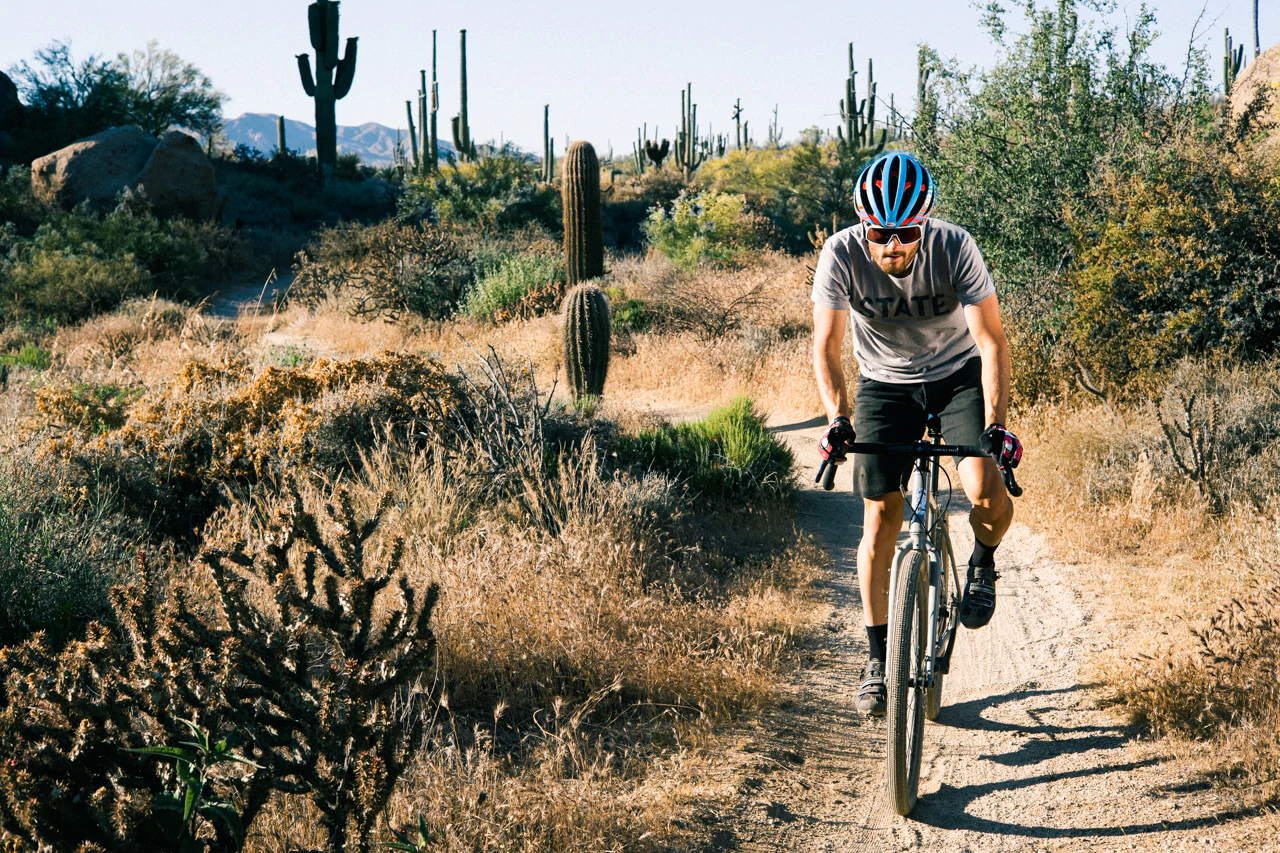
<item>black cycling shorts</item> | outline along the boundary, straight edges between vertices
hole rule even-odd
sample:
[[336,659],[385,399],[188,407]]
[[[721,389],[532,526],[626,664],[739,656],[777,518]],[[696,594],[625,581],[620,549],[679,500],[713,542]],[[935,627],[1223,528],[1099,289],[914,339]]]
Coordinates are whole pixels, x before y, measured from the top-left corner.
[[[981,357],[974,356],[952,375],[932,382],[901,384],[885,383],[860,375],[856,392],[853,423],[857,442],[897,443],[915,441],[923,436],[928,413],[939,416],[944,440],[949,444],[977,446],[984,428],[985,410],[981,378]],[[853,454],[853,491],[865,498],[872,498],[900,490],[902,478],[912,461],[908,456]]]

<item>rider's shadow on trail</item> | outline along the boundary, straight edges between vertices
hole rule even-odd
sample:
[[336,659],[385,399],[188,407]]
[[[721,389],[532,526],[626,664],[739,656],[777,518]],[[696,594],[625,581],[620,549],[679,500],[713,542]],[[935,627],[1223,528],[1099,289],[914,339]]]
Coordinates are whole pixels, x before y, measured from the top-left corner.
[[1130,742],[1137,733],[1137,728],[1115,725],[1060,726],[1042,722],[1039,713],[1052,712],[1055,708],[1025,708],[1021,710],[1034,722],[1028,723],[1006,723],[983,717],[983,711],[1005,703],[1018,702],[1037,697],[1059,696],[1085,689],[1088,685],[1078,685],[1053,690],[1025,688],[999,695],[979,697],[965,702],[943,706],[936,723],[947,727],[1009,734],[1011,741],[1017,739],[1018,747],[1010,752],[974,756],[1008,767],[1028,767],[1060,756],[1100,750],[1118,749]]
[[[1160,757],[1124,762],[1122,748],[1137,732],[1132,727],[1098,725],[1064,726],[1042,722],[1040,714],[1060,710],[1063,706],[1051,699],[1088,688],[1083,684],[1060,689],[1024,688],[999,695],[982,697],[943,708],[937,723],[950,727],[1008,733],[1010,740],[1020,738],[1016,749],[996,755],[973,754],[974,761],[987,761],[1006,767],[1030,767],[1066,755],[1096,752],[1097,760],[1089,767],[955,787],[947,784],[921,798],[910,819],[937,828],[1033,838],[1098,838],[1188,829],[1209,825],[1246,812],[1224,809],[1214,814],[1174,821],[1167,820],[1116,826],[1042,826],[1004,821],[972,814],[969,809],[979,800],[1043,786],[1045,803],[1061,798],[1062,786],[1076,780],[1131,772],[1162,763]],[[1041,697],[1048,699],[1047,706],[1021,709],[1032,720],[1026,724],[1003,723],[983,716],[983,712],[1008,703],[1024,702]]]
[[1160,820],[1111,826],[1041,826],[1004,821],[970,814],[967,809],[977,801],[988,796],[1041,786],[1047,791],[1068,781],[1095,776],[1127,773],[1162,763],[1158,757],[1143,760],[1096,766],[1026,778],[956,787],[944,784],[935,792],[921,799],[909,820],[941,829],[1030,838],[1054,839],[1115,837],[1192,829],[1219,824],[1225,820],[1256,814],[1254,809],[1222,809],[1202,816],[1180,820]]

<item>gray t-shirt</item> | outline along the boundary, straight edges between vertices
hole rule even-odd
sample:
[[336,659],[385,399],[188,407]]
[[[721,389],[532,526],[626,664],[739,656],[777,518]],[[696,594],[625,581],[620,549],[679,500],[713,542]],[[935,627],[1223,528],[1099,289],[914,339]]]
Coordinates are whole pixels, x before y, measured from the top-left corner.
[[851,311],[854,352],[864,376],[887,383],[901,384],[940,380],[952,374],[979,351],[969,331],[961,306],[975,305],[995,293],[993,282],[974,239],[963,229],[944,220],[929,218],[924,226],[922,244],[909,275],[901,279],[884,274],[869,256],[863,223],[836,233],[827,240],[820,255],[812,291],[813,303],[827,308]]

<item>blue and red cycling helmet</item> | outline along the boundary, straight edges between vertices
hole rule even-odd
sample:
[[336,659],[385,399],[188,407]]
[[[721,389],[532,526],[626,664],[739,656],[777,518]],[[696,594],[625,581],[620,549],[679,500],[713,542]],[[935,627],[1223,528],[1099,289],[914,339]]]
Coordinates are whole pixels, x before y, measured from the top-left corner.
[[935,183],[926,168],[911,154],[904,151],[896,150],[883,153],[865,166],[857,179],[856,203],[859,218],[875,227],[890,229],[921,225],[927,220],[935,195]]

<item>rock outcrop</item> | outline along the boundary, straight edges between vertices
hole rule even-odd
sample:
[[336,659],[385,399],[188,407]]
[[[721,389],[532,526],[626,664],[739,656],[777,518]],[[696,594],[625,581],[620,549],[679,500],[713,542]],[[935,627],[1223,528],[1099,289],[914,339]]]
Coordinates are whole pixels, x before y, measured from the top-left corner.
[[38,159],[31,164],[32,189],[38,198],[70,208],[84,201],[97,210],[113,206],[120,191],[133,185],[157,146],[157,141],[140,127],[132,125],[108,129]]
[[85,201],[94,209],[105,210],[114,206],[120,193],[126,189],[140,190],[160,216],[183,216],[194,219],[208,219],[218,216],[220,202],[213,166],[195,139],[179,131],[170,131],[159,141],[137,126],[114,127],[33,161],[31,172],[33,190],[38,197],[68,208]]
[[1280,44],[1271,47],[1255,58],[1243,69],[1233,83],[1230,100],[1232,113],[1237,116],[1241,115],[1252,101],[1260,86],[1271,90],[1270,102],[1261,120],[1271,123],[1272,129],[1268,147],[1274,150],[1280,143]]
[[163,136],[135,181],[160,216],[180,215],[190,219],[200,220],[216,218],[220,206],[214,167],[196,139],[181,131],[170,131]]

